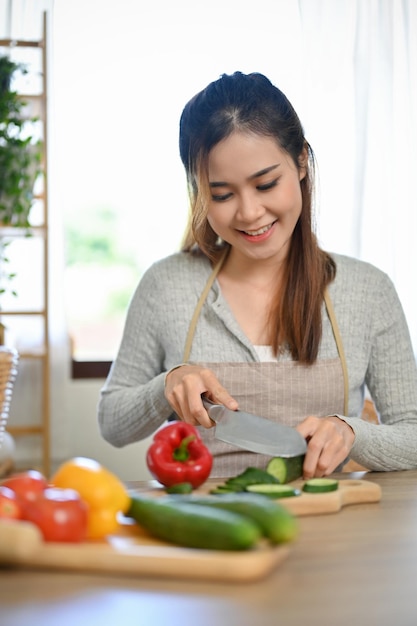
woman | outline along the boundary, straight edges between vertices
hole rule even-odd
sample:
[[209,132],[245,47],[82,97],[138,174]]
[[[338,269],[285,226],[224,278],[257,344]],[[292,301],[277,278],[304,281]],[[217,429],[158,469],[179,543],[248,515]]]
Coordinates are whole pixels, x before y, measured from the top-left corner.
[[[216,441],[210,419],[202,403],[202,395],[233,410],[238,408],[295,427],[308,442],[304,465],[304,478],[328,475],[350,458],[372,470],[393,470],[417,467],[417,377],[416,364],[404,315],[392,283],[384,273],[367,263],[320,250],[312,228],[312,204],[314,157],[297,115],[284,94],[263,75],[234,73],[211,83],[185,106],[180,123],[180,152],[187,176],[191,206],[191,216],[182,251],[154,264],[144,275],[131,301],[121,347],[99,399],[99,422],[103,438],[119,447],[149,436],[168,419],[178,418],[197,426],[214,455],[213,476],[235,475],[250,465],[265,468],[268,458]],[[381,425],[359,419],[367,386],[380,414]]]

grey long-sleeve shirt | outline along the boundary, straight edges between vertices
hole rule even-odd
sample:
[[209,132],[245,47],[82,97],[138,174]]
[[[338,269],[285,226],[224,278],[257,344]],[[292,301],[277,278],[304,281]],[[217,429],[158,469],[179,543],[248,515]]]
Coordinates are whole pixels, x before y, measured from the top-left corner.
[[[342,416],[355,432],[355,440],[350,457],[371,470],[395,470],[417,468],[417,367],[404,314],[394,287],[387,275],[371,265],[345,256],[333,255],[337,265],[337,275],[329,289],[344,346],[349,378],[349,408],[347,416]],[[143,276],[131,300],[120,348],[100,395],[98,417],[102,437],[115,446],[120,447],[148,437],[171,416],[172,410],[164,395],[164,376],[169,369],[182,362],[188,327],[197,302],[211,272],[211,266],[206,258],[185,253],[177,253],[154,264]],[[190,362],[254,362],[259,360],[256,351],[240,328],[221,293],[219,285],[216,280],[201,311],[193,342]],[[323,308],[323,334],[318,358],[334,358],[337,353],[331,327]],[[375,425],[359,419],[363,404],[365,385],[369,390],[380,416],[381,424]]]

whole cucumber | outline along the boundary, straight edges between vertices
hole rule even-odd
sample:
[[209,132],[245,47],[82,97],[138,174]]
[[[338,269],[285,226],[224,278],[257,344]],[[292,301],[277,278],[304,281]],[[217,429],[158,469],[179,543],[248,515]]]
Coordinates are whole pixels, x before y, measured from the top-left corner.
[[258,525],[252,520],[234,512],[223,510],[218,510],[197,504],[171,500],[174,496],[167,496],[167,498],[151,498],[138,495],[131,495],[131,504],[127,516],[131,517],[152,535],[160,539],[182,546],[201,549],[222,550],[246,550],[255,546],[262,534]]
[[261,495],[244,492],[242,493],[227,493],[219,495],[176,495],[168,496],[175,502],[180,502],[209,507],[232,512],[242,515],[254,521],[260,528],[264,536],[275,544],[283,543],[292,541],[297,537],[299,529],[297,519],[291,512],[278,502],[269,500]]

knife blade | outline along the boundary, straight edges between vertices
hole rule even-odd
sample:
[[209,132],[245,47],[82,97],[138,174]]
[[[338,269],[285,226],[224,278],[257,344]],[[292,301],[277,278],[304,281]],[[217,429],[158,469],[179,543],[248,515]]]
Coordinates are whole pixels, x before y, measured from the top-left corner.
[[291,427],[239,410],[234,411],[213,402],[202,396],[203,404],[211,418],[215,423],[215,437],[222,441],[250,451],[270,456],[291,457],[298,456],[306,453],[307,445],[305,440],[299,432]]

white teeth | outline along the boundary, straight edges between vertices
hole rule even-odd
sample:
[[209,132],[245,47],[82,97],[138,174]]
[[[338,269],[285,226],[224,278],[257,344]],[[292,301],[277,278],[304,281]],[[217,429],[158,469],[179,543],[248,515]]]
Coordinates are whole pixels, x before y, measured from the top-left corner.
[[249,235],[251,236],[254,236],[262,234],[268,231],[272,226],[272,224],[269,224],[269,225],[259,229],[255,231],[242,231]]

